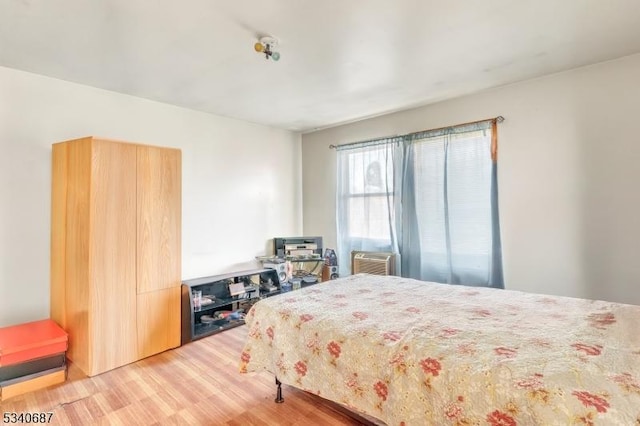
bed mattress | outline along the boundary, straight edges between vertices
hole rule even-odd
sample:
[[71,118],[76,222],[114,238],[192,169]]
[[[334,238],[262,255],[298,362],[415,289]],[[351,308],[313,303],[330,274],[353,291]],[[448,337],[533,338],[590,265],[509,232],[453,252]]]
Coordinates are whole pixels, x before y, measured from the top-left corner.
[[246,319],[249,333],[240,361],[241,372],[268,371],[283,382],[344,405],[393,425],[465,425],[478,424],[501,425],[598,425],[640,425],[640,306],[502,290],[438,284],[403,278],[359,274],[262,300],[253,306]]

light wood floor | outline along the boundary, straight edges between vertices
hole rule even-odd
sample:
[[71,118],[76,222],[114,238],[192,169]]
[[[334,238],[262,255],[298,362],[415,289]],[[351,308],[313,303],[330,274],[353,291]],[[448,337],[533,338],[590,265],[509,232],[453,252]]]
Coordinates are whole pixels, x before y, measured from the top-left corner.
[[75,425],[101,424],[144,425],[167,424],[190,425],[359,425],[360,423],[345,416],[302,391],[283,385],[285,402],[281,404],[274,403],[275,392],[274,377],[266,373],[239,374],[238,360],[247,332],[246,326],[241,326],[91,378],[85,376],[71,364],[68,379],[64,384],[12,398],[0,403],[0,412],[53,412],[51,424],[60,425],[68,424]]

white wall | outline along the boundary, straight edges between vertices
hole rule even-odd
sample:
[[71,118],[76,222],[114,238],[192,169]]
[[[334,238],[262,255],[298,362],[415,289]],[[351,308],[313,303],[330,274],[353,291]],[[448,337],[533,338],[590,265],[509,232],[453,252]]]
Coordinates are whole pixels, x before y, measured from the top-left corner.
[[506,288],[530,292],[554,294],[640,304],[640,144],[640,54],[625,58],[504,87],[428,106],[303,135],[302,140],[304,234],[324,235],[327,247],[335,246],[335,150],[328,149],[328,145],[406,133],[503,115],[506,119],[499,127],[499,196]]
[[299,134],[202,113],[0,67],[0,247],[0,326],[49,317],[51,143],[89,135],[183,149],[183,178],[182,275],[184,279],[258,266],[254,256],[271,253],[270,239],[276,236],[300,235],[302,229],[301,202],[301,151]]

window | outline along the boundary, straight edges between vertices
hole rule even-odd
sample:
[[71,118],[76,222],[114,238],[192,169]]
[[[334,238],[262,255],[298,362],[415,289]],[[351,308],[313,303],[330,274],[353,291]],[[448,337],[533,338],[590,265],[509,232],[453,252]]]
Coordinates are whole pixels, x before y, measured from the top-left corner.
[[347,206],[349,213],[348,237],[354,238],[390,241],[389,221],[393,219],[393,210],[389,208],[393,201],[393,178],[390,174],[384,156],[384,151],[380,149],[375,149],[370,152],[356,152],[349,154],[349,188]]
[[484,130],[459,134],[444,135],[416,140],[412,146],[414,153],[413,160],[408,166],[408,173],[413,174],[413,186],[406,188],[405,197],[414,199],[413,208],[406,212],[406,216],[414,216],[415,226],[406,226],[419,237],[418,244],[412,247],[420,253],[419,276],[430,281],[473,284],[477,280],[488,281],[488,265],[492,250],[492,169],[493,163],[490,156],[491,135]]
[[395,238],[395,226],[396,178],[395,174],[396,160],[400,146],[397,141],[386,144],[372,145],[340,152],[339,158],[338,203],[338,218],[340,241],[338,253],[340,266],[343,274],[347,275],[351,250],[384,251],[392,251]]
[[402,276],[446,283],[503,287],[497,205],[497,167],[494,158],[496,140],[494,121],[488,121],[433,131],[422,132],[388,140],[380,140],[338,148],[338,248],[342,275],[348,273],[348,262],[350,250],[393,251],[400,254]]

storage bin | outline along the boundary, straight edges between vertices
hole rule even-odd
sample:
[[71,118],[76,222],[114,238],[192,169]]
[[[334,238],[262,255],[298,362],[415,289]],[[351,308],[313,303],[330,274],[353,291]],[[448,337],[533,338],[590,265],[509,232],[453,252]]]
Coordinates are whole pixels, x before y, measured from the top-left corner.
[[0,402],[8,398],[55,384],[61,383],[66,380],[66,352],[68,344],[68,334],[52,320],[47,319],[18,325],[0,328]]

